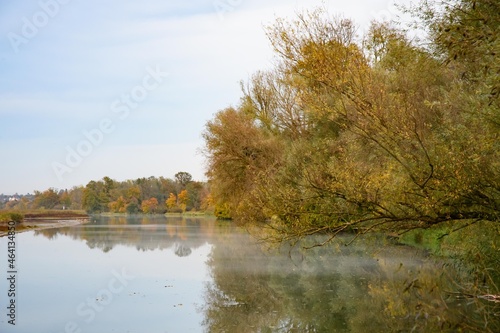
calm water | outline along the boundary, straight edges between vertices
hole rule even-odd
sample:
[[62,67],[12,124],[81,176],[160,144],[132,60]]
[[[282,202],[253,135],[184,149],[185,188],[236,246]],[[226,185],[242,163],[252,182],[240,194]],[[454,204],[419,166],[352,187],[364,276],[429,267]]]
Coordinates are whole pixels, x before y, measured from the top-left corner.
[[471,311],[470,303],[446,296],[458,287],[447,282],[454,277],[450,266],[432,261],[423,253],[407,247],[393,245],[381,239],[344,246],[341,238],[338,243],[305,251],[299,247],[270,250],[259,244],[244,231],[227,223],[205,218],[145,217],[96,217],[87,225],[21,233],[17,235],[17,271],[16,326],[7,324],[6,238],[0,238],[2,278],[0,282],[1,303],[0,332],[33,333],[87,332],[98,333],[123,332],[151,333],[204,332],[376,332],[453,330],[453,325],[463,320],[463,314]]

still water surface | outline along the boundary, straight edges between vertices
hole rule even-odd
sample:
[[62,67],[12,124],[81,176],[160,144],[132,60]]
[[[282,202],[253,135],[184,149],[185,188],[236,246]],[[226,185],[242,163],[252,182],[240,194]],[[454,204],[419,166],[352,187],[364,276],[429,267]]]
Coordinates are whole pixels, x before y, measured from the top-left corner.
[[[5,296],[8,287],[4,277],[0,281],[1,303],[0,332],[32,333],[88,332],[97,333],[124,332],[150,333],[215,332],[367,332],[430,331],[437,329],[452,329],[449,323],[459,322],[468,305],[443,298],[443,288],[452,291],[453,286],[445,285],[450,273],[446,265],[430,260],[426,254],[415,249],[395,245],[381,239],[344,246],[345,238],[329,245],[305,251],[297,246],[271,250],[256,241],[243,230],[227,222],[218,222],[209,218],[157,217],[94,217],[90,224],[21,233],[16,236],[18,270],[16,327],[7,323]],[[6,238],[0,238],[1,253],[6,253]]]

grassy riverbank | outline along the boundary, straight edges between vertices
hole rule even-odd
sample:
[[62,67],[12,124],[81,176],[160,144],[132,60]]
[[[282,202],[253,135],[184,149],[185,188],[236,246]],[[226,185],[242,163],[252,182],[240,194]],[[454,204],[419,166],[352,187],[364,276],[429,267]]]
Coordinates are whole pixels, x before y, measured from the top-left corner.
[[[492,222],[483,221],[469,224],[463,224],[449,223],[423,230],[413,230],[403,235],[400,240],[402,243],[426,250],[435,257],[450,259],[449,264],[455,269],[462,272],[466,279],[454,281],[461,289],[461,293],[455,295],[455,297],[472,301],[480,301],[485,310],[484,315],[492,316],[491,320],[497,318],[500,313],[500,224]],[[500,327],[498,322],[496,327]]]
[[481,258],[494,261],[496,271],[500,266],[500,224],[492,222],[483,221],[471,224],[466,224],[448,223],[426,229],[416,229],[403,234],[400,239],[401,243],[428,250],[434,255],[449,257],[454,257],[467,256],[476,261]]

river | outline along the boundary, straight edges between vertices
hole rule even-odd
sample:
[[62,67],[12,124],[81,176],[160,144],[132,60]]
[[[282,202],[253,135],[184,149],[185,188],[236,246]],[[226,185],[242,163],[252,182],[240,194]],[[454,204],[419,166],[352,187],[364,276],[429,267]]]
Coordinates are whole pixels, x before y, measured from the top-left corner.
[[[20,233],[16,235],[17,280],[16,285],[16,326],[9,324],[6,294],[10,283],[5,277],[0,280],[1,304],[0,332],[33,333],[91,332],[96,333],[125,332],[149,333],[216,332],[416,332],[453,331],[457,326],[472,321],[466,315],[476,310],[477,302],[456,298],[455,293],[460,289],[459,274],[448,261],[433,259],[423,251],[400,245],[382,237],[358,240],[345,247],[351,236],[342,236],[327,246],[303,250],[301,244],[271,248],[229,222],[219,222],[209,218],[188,218],[156,216],[138,217],[93,217],[88,224]],[[1,254],[6,254],[7,239],[0,239]],[[322,239],[311,238],[304,241],[311,244]],[[8,274],[3,256],[2,274]]]

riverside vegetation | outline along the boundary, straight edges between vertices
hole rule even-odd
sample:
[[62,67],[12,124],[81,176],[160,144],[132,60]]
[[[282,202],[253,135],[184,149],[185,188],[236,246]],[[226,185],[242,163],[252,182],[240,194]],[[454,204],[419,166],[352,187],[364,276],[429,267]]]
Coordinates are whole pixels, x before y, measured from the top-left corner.
[[[500,139],[500,58],[500,3],[496,0],[425,0],[404,10],[415,19],[406,29],[402,22],[374,22],[364,36],[357,36],[354,23],[347,19],[330,16],[322,9],[300,14],[293,20],[279,19],[266,30],[276,54],[275,67],[254,74],[247,83],[243,83],[240,104],[220,111],[207,123],[204,134],[209,183],[194,182],[188,173],[178,173],[175,180],[153,177],[121,182],[106,177],[70,191],[57,192],[52,189],[36,194],[33,203],[19,201],[11,205],[83,209],[89,212],[154,213],[194,210],[213,210],[218,218],[229,218],[248,227],[258,226],[263,239],[278,243],[299,241],[313,253],[329,250],[321,245],[349,242],[363,234],[376,233],[358,241],[389,234],[389,240],[424,248],[436,257],[445,256],[444,264],[424,273],[426,277],[438,273],[455,287],[452,293],[437,289],[427,278],[369,286],[379,296],[388,319],[412,317],[442,331],[500,332]],[[466,302],[468,311],[452,319],[445,317],[449,307],[458,302]],[[380,268],[380,275],[400,274],[400,269]],[[233,288],[239,279],[227,279]]]
[[[157,213],[162,214],[167,212],[176,213],[194,212],[201,213],[205,212],[209,213],[213,211],[208,185],[204,182],[195,181],[188,172],[177,172],[173,179],[161,177],[138,178],[134,180],[117,181],[105,176],[102,180],[92,180],[85,186],[76,186],[68,190],[58,190],[51,188],[44,191],[35,191],[34,195],[14,196],[15,200],[0,202],[0,210],[9,211],[25,212],[32,210],[36,213],[52,210],[58,217],[62,214],[61,210],[74,210],[79,211],[83,210],[90,214],[105,213],[125,213],[132,214],[141,213],[150,214]],[[2,196],[8,199],[10,196]]]
[[458,258],[467,278],[454,282],[464,287],[458,296],[467,299],[481,299],[478,312],[484,317],[483,325],[463,324],[462,330],[493,331],[500,329],[500,280],[499,229],[500,209],[500,39],[500,3],[495,0],[446,0],[442,1],[422,1],[403,10],[415,19],[406,25],[401,22],[373,22],[366,35],[357,36],[354,23],[348,19],[332,17],[323,9],[302,13],[292,20],[279,19],[266,30],[276,55],[274,68],[256,73],[243,85],[240,104],[219,111],[206,125],[204,135],[211,194],[219,213],[249,227],[259,225],[268,230],[261,235],[266,241],[293,242],[314,234],[330,235],[312,247],[329,243],[341,233],[352,232],[355,237],[370,232],[382,232],[394,236],[401,241],[430,249],[433,253]]
[[327,231],[388,229],[394,231],[424,228],[448,221],[471,223],[478,221],[498,222],[500,215],[500,114],[499,109],[500,79],[499,43],[500,3],[491,0],[473,1],[444,1],[446,6],[426,2],[409,11],[418,17],[418,29],[428,31],[427,39],[420,41],[410,38],[405,31],[387,23],[375,23],[361,40],[356,40],[354,23],[346,19],[330,18],[321,10],[299,15],[295,21],[289,22],[280,19],[266,31],[278,57],[273,70],[257,72],[243,88],[241,104],[218,112],[207,124],[204,134],[212,196],[233,217],[246,222],[267,220],[269,226],[286,238]]

